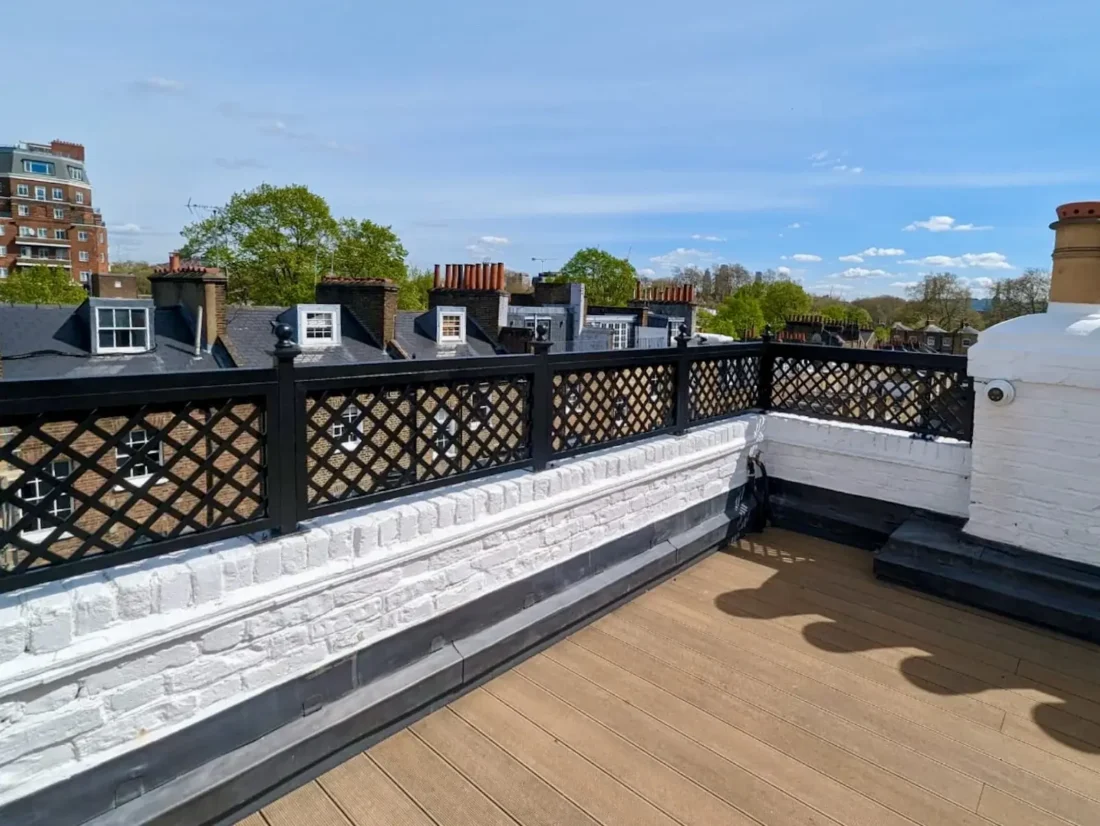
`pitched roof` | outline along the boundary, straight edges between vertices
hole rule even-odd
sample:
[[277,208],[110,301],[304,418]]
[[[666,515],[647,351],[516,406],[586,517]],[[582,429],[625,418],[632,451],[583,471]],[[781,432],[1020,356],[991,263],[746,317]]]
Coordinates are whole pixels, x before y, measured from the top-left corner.
[[457,358],[494,355],[498,351],[470,314],[466,313],[466,343],[442,345],[436,343],[434,332],[434,316],[433,312],[398,311],[395,321],[395,342],[409,357],[418,359]]
[[930,323],[920,330],[921,332],[930,333],[946,333],[947,331],[934,324]]
[[[273,322],[285,322],[296,328],[297,317],[296,308],[229,306],[226,311],[227,337],[239,367],[268,367],[272,365],[271,351],[276,341],[273,331]],[[366,331],[346,308],[341,308],[341,341],[339,345],[320,348],[308,348],[295,360],[298,365],[322,364],[327,365],[347,364],[388,360],[389,356],[377,346],[373,337]]]
[[967,334],[976,335],[980,334],[980,331],[969,325],[965,325],[958,330],[959,333]]
[[202,352],[198,358],[194,356],[194,333],[190,322],[178,307],[153,309],[154,347],[146,353],[91,355],[90,328],[76,306],[0,305],[0,360],[2,364],[2,380],[46,378],[78,378],[82,377],[213,370],[232,365],[224,349],[216,346],[212,352]]
[[892,324],[892,329],[907,331],[911,331],[911,328],[899,321]]

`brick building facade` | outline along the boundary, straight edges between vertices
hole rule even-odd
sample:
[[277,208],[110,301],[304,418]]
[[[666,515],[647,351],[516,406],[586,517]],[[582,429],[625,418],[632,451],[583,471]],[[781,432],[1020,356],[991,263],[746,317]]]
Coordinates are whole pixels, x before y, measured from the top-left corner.
[[55,140],[49,144],[24,144],[0,147],[0,279],[20,268],[38,265],[64,268],[76,281],[88,285],[94,276],[109,273],[108,237],[102,217],[94,205],[92,188],[85,167],[85,151],[82,145]]

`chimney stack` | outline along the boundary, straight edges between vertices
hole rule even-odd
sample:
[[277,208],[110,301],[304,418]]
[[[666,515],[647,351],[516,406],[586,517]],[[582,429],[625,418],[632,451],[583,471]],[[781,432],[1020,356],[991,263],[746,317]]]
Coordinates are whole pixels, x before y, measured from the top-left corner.
[[91,281],[91,296],[96,297],[129,299],[138,297],[137,282],[137,275],[127,274],[107,274],[93,273]]
[[327,277],[316,286],[316,302],[323,304],[338,304],[350,312],[362,326],[374,336],[383,350],[395,339],[396,319],[398,308],[398,287],[387,279],[362,279]]
[[509,298],[505,288],[504,263],[463,264],[446,265],[446,277],[429,292],[429,308],[433,310],[437,307],[464,307],[470,317],[475,319],[483,331],[496,341],[502,328],[507,327]]
[[[200,308],[202,346],[208,351],[218,338],[226,334],[226,277],[217,267],[208,267],[196,262],[182,261],[178,252],[171,252],[167,266],[156,267],[150,279],[150,283],[154,305],[158,307],[182,306],[187,308],[195,324],[199,324]],[[111,284],[117,276],[109,274],[100,278]],[[136,295],[136,277],[133,291]]]
[[1055,244],[1052,256],[1053,262],[1049,299],[1051,303],[1100,305],[1100,201],[1068,203],[1058,207],[1056,211],[1059,220],[1051,224],[1050,228],[1055,231]]

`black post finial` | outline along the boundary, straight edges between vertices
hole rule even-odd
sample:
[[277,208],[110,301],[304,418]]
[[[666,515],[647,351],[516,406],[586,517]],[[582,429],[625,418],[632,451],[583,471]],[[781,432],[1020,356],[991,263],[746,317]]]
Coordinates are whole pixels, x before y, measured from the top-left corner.
[[301,353],[301,349],[294,340],[294,329],[286,323],[273,323],[272,328],[277,340],[273,351],[276,361],[292,360]]
[[549,332],[549,325],[545,322],[541,322],[536,327],[536,341],[541,342],[546,342]]
[[763,342],[768,343],[772,341],[774,337],[773,331],[771,325],[767,324],[765,327],[761,337]]
[[691,338],[690,329],[686,323],[681,323],[679,326],[679,333],[676,338],[677,344],[680,347],[686,347]]

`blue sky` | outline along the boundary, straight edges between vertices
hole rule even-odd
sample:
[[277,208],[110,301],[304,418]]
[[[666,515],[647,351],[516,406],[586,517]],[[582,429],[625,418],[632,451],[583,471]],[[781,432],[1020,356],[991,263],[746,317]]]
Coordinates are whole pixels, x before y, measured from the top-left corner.
[[8,67],[28,66],[24,89],[36,103],[12,109],[0,141],[68,139],[87,145],[89,174],[112,234],[113,257],[165,260],[188,216],[187,200],[213,205],[262,182],[305,184],[327,198],[335,212],[394,225],[416,265],[489,258],[529,272],[559,266],[580,246],[600,246],[660,275],[679,265],[740,261],[751,269],[788,267],[811,290],[848,296],[898,292],[924,272],[949,268],[979,286],[1031,266],[1048,266],[1057,203],[1097,197],[1100,81],[1093,65],[1100,8],[1082,2],[870,2],[564,1],[539,4],[478,0],[461,3],[259,2],[252,0],[107,0],[95,3],[61,1],[50,11],[80,43],[55,60],[47,43],[20,37],[7,46]]

